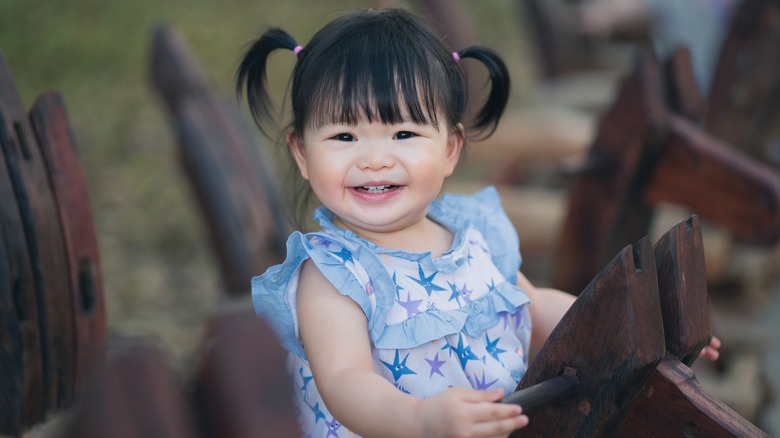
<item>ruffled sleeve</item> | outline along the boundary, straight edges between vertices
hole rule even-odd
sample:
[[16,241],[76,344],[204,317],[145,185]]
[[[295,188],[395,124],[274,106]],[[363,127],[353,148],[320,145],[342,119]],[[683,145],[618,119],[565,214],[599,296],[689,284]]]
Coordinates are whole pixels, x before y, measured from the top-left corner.
[[347,266],[352,255],[346,246],[336,246],[337,251],[329,251],[321,246],[313,246],[309,240],[318,238],[317,234],[305,235],[296,231],[287,239],[287,258],[282,264],[271,267],[263,275],[252,278],[252,299],[257,315],[268,320],[278,336],[284,348],[306,359],[306,357],[299,340],[296,305],[295,301],[300,268],[305,260],[311,259],[317,266],[329,282],[342,294],[348,296],[359,305],[370,321],[374,309],[364,286]]
[[517,273],[520,268],[522,261],[519,238],[515,228],[502,206],[500,196],[492,185],[472,195],[452,194],[445,194],[440,201],[434,202],[431,206],[430,213],[439,220],[443,222],[451,221],[451,227],[460,228],[469,222],[482,233],[491,252],[493,262],[506,279],[513,284],[517,284]]

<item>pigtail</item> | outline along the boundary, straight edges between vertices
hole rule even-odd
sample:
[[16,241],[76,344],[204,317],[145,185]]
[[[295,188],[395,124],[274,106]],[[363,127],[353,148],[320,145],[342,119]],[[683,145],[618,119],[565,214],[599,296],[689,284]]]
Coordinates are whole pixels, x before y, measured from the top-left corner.
[[473,58],[483,63],[487,69],[490,78],[491,86],[490,92],[484,106],[479,110],[471,127],[481,134],[479,138],[484,139],[493,134],[505,109],[509,98],[510,86],[509,72],[505,64],[498,54],[487,48],[479,46],[471,46],[452,54],[456,61],[463,58]]
[[271,110],[272,106],[270,97],[267,90],[267,82],[266,69],[268,56],[273,51],[281,48],[292,50],[297,56],[302,49],[286,31],[276,28],[271,28],[262,35],[247,51],[238,69],[236,77],[236,92],[240,99],[245,85],[248,105],[255,121],[261,131],[267,136],[267,132],[263,129],[263,122],[273,118]]

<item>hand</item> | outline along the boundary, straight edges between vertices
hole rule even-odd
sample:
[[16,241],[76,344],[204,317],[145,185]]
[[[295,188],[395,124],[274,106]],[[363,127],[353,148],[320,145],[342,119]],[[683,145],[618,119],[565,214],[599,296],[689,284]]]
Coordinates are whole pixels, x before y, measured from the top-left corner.
[[702,357],[711,361],[716,361],[719,357],[719,349],[721,346],[721,342],[716,336],[712,336],[708,345],[703,348],[699,354],[699,357],[702,358]]
[[483,391],[464,388],[451,388],[431,398],[421,400],[419,412],[423,436],[470,437],[506,437],[514,430],[525,427],[528,423],[528,417],[522,414],[521,406],[510,404],[496,403],[504,394],[503,390]]

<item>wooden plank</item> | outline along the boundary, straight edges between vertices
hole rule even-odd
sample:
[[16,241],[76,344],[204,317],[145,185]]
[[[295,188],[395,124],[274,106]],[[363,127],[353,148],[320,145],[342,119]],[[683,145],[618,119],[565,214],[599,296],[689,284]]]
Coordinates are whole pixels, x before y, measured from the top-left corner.
[[708,394],[700,385],[690,369],[674,357],[666,356],[658,366],[657,371],[648,382],[645,389],[634,406],[632,414],[621,426],[616,436],[647,437],[669,437],[674,436],[697,437],[768,437],[768,435],[734,411],[722,402]]
[[757,437],[766,435],[734,411],[705,392],[688,366],[696,360],[700,351],[710,340],[709,318],[703,248],[698,218],[693,216],[675,225],[657,242],[654,249],[665,338],[666,356],[644,386],[641,394],[619,427],[618,436],[654,437],[659,436],[713,436]]
[[289,437],[301,435],[297,423],[290,379],[286,370],[286,355],[267,323],[259,319],[251,309],[233,309],[217,313],[209,322],[201,344],[200,361],[195,379],[193,395],[203,436],[233,438],[258,436]]
[[85,396],[63,436],[90,438],[134,438],[155,437],[188,438],[197,436],[190,407],[178,381],[169,364],[165,349],[156,340],[148,338],[111,339],[106,365],[91,379]]
[[701,122],[705,116],[707,103],[705,97],[701,95],[693,73],[692,59],[690,51],[687,47],[683,46],[676,49],[664,63],[665,82],[667,86],[667,100],[670,110],[695,123]]
[[106,324],[103,286],[97,240],[85,175],[78,156],[77,145],[61,95],[49,92],[39,96],[30,112],[30,119],[38,139],[56,200],[60,223],[64,234],[67,257],[72,307],[75,323],[76,374],[74,380],[74,391],[77,396],[83,389],[86,377],[102,360],[106,334]]
[[713,219],[726,227],[735,238],[746,243],[766,246],[773,245],[780,240],[780,176],[774,171],[715,139],[680,117],[669,116],[668,137],[663,157],[658,163],[643,195],[645,203],[672,202],[685,205],[702,217]]
[[762,161],[770,160],[775,166],[780,165],[780,157],[770,157],[768,148],[778,146],[772,142],[780,138],[780,85],[780,52],[776,49],[780,41],[780,5],[774,0],[744,0],[737,8],[731,20],[729,31],[723,43],[711,88],[705,127],[706,131],[747,154]]
[[[43,363],[37,302],[31,266],[24,229],[12,183],[9,175],[4,153],[0,153],[0,328],[0,391],[3,395],[0,399],[0,434],[16,436],[44,418],[46,407],[44,391]],[[14,135],[7,130],[8,124],[2,107],[0,107],[0,147],[5,150],[16,146]],[[0,72],[5,71],[3,58],[0,54]],[[8,76],[0,76],[1,87]]]
[[658,284],[664,331],[666,352],[687,365],[691,365],[696,359],[701,349],[709,343],[710,337],[709,307],[705,269],[704,251],[700,226],[698,216],[694,215],[685,220],[676,224],[660,238],[654,247],[655,262],[657,268]]
[[45,404],[45,409],[50,412],[65,408],[72,403],[75,362],[73,343],[73,317],[71,313],[70,293],[63,236],[58,221],[50,219],[58,216],[43,158],[9,69],[3,60],[0,64],[0,109],[3,113],[4,129],[14,140],[3,142],[3,151],[9,178],[13,187],[20,218],[23,225],[38,310]]
[[184,42],[170,29],[162,27],[155,32],[152,62],[152,78],[157,90],[163,98],[170,112],[179,140],[181,159],[208,223],[212,242],[220,261],[223,278],[230,294],[245,294],[249,290],[250,278],[282,260],[289,226],[284,218],[275,174],[262,157],[236,108],[216,97],[208,85],[205,73]]
[[651,375],[664,353],[664,339],[655,263],[652,248],[646,237],[623,249],[593,280],[583,291],[553,331],[531,364],[518,386],[518,390],[555,377],[568,367],[575,370],[580,382],[576,396],[548,406],[530,417],[530,423],[527,428],[515,432],[512,436],[587,436],[610,435],[628,411],[647,378]]
[[622,83],[615,102],[600,120],[597,135],[589,151],[585,166],[572,180],[569,193],[569,209],[561,236],[558,253],[558,265],[554,281],[555,287],[572,293],[582,290],[607,261],[625,245],[646,235],[652,215],[650,206],[643,203],[640,194],[642,185],[652,168],[653,154],[657,152],[657,144],[664,131],[665,106],[661,100],[662,92],[659,64],[650,50],[642,50],[632,73]]

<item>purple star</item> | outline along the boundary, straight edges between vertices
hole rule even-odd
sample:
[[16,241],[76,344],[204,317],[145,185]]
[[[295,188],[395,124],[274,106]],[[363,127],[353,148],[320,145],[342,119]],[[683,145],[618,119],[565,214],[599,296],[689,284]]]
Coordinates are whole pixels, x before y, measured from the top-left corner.
[[473,290],[469,290],[466,288],[466,284],[464,282],[464,286],[459,290],[459,293],[464,300],[465,304],[471,303],[471,301],[470,297],[473,292]]
[[398,304],[405,308],[407,311],[407,318],[409,318],[416,314],[421,313],[418,309],[419,305],[424,300],[411,300],[409,292],[407,295],[407,300],[405,301],[396,300]]
[[519,310],[514,314],[515,318],[515,330],[519,328],[521,324],[523,319],[522,316],[522,310]]
[[440,375],[440,376],[444,377],[444,376],[440,369],[443,364],[446,363],[446,359],[445,361],[440,361],[438,358],[438,351],[435,356],[432,360],[426,359],[425,359],[429,364],[431,367],[429,378],[435,373]]
[[482,378],[481,382],[480,380],[476,380],[476,384],[475,389],[480,390],[485,390],[487,389],[498,381],[498,379],[492,381],[488,383],[486,383],[486,373],[483,372]]
[[328,429],[328,433],[327,433],[326,437],[333,436],[337,438],[339,437],[338,430],[339,429],[340,429],[342,425],[334,418],[330,421],[326,421],[326,425]]

